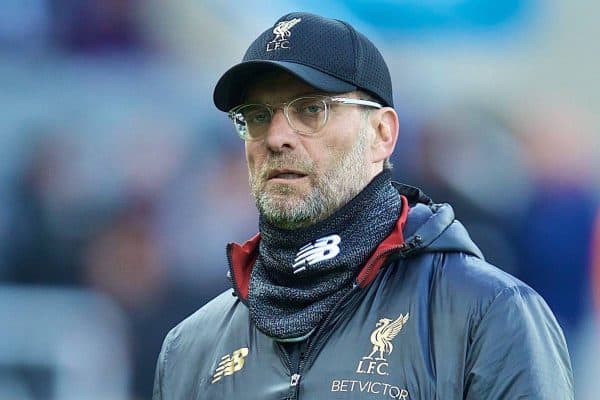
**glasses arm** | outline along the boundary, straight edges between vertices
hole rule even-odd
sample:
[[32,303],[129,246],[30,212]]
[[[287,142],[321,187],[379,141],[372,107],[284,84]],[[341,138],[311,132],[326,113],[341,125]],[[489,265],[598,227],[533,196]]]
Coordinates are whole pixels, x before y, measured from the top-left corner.
[[345,104],[360,105],[371,107],[379,109],[383,107],[382,105],[376,102],[371,101],[367,100],[350,98],[340,97],[331,97],[331,101],[337,103]]

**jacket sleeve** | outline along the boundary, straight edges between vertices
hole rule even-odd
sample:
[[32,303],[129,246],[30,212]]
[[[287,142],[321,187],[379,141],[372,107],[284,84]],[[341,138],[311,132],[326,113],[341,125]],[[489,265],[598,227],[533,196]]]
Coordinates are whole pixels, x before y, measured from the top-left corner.
[[473,327],[470,346],[467,356],[465,379],[465,399],[471,400],[482,399],[490,400],[503,399],[548,399],[553,398],[574,399],[572,372],[568,352],[562,331],[549,308],[542,298],[528,286],[506,288],[499,293],[485,311],[478,325]]

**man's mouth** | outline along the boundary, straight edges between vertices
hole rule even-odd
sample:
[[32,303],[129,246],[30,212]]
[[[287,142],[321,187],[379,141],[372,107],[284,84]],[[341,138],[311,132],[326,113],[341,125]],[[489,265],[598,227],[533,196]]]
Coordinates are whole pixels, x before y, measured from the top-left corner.
[[307,175],[299,171],[283,169],[276,169],[278,170],[273,170],[269,172],[267,179],[269,180],[274,179],[279,179],[290,180],[304,178],[302,177],[308,176]]

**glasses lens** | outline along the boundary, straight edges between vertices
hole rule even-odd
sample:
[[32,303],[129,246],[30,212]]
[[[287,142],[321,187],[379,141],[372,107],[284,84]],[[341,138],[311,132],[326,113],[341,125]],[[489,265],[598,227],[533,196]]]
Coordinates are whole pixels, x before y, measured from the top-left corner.
[[256,140],[262,137],[267,130],[271,120],[271,112],[265,105],[256,105],[252,104],[243,106],[229,114],[234,124],[236,130],[241,138],[245,140]]
[[307,134],[317,133],[325,124],[327,120],[327,106],[324,100],[318,97],[303,97],[294,100],[289,103],[287,111],[290,124],[292,128],[300,132]]

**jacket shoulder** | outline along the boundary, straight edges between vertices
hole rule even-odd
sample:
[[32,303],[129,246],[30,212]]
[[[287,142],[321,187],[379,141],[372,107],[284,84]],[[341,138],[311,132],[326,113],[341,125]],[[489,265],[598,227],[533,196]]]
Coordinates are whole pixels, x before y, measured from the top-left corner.
[[434,266],[432,272],[433,291],[432,295],[437,296],[456,310],[463,310],[465,319],[470,320],[472,329],[477,329],[480,321],[486,317],[493,308],[509,308],[513,305],[518,304],[521,312],[525,313],[532,308],[539,308],[544,316],[551,320],[553,325],[557,324],[553,315],[545,301],[537,292],[524,282],[493,265],[477,257],[462,253],[439,253],[433,256],[439,260]]
[[169,398],[189,398],[189,388],[193,387],[193,382],[203,383],[211,376],[212,361],[215,356],[215,345],[229,326],[233,324],[237,314],[241,313],[245,307],[239,307],[240,301],[232,295],[232,290],[228,290],[219,295],[174,327],[166,336],[157,362],[154,385],[153,400],[163,400]]
[[520,398],[533,393],[539,393],[541,398],[552,398],[555,393],[566,399],[572,399],[573,381],[568,352],[562,330],[544,299],[524,282],[475,256],[459,252],[442,252],[421,255],[423,263],[417,266],[422,268],[429,264],[429,273],[420,278],[428,283],[427,291],[434,328],[443,334],[434,336],[433,341],[448,358],[452,358],[448,337],[462,338],[457,348],[464,349],[460,359],[464,360],[466,399],[479,399]]
[[392,285],[404,288],[408,285],[408,290],[418,297],[426,296],[428,305],[435,311],[436,320],[446,322],[456,330],[455,334],[460,336],[465,333],[472,337],[478,326],[492,308],[508,307],[518,300],[525,313],[528,307],[541,308],[547,316],[553,320],[554,318],[542,297],[524,282],[479,258],[463,252],[433,252],[419,254],[406,260],[405,266],[399,265],[395,268],[397,276],[388,280]]
[[435,256],[439,260],[433,272],[436,276],[438,284],[447,286],[449,294],[455,293],[460,296],[479,300],[489,304],[502,292],[511,288],[520,291],[533,293],[537,295],[533,289],[517,278],[509,274],[497,267],[477,257],[467,254],[459,252],[450,252],[448,253],[439,253]]
[[478,258],[459,254],[449,254],[442,270],[446,278],[441,285],[449,293],[454,293],[449,303],[460,306],[462,301],[468,301],[470,306],[466,319],[468,346],[465,368],[466,372],[465,388],[468,399],[519,398],[536,392],[542,398],[551,398],[558,394],[560,398],[573,399],[573,380],[568,351],[563,333],[555,317],[545,301],[534,289],[518,279]]
[[[168,358],[175,352],[185,354],[191,352],[202,352],[209,347],[209,343],[213,343],[213,339],[222,336],[223,332],[228,330],[238,314],[242,313],[246,313],[245,307],[238,307],[241,303],[237,297],[233,296],[233,290],[227,290],[213,299],[175,326],[167,335],[164,341],[163,346],[164,357]],[[212,329],[205,329],[210,326]]]

